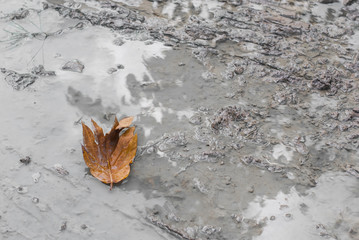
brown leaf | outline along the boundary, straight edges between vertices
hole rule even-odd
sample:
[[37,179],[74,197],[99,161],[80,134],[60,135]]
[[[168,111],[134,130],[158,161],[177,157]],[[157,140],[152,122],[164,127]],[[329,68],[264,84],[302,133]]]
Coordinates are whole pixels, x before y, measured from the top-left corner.
[[128,117],[123,119],[119,122],[119,124],[116,129],[117,129],[121,130],[130,126],[134,118],[133,115],[132,117]]
[[[82,150],[85,163],[90,169],[92,175],[101,181],[110,185],[111,190],[113,183],[117,183],[128,177],[130,170],[130,165],[135,157],[137,148],[137,134],[134,135],[135,127],[130,127],[134,117],[128,117],[123,119],[119,122],[116,117],[113,127],[108,134],[104,135],[103,130],[93,119],[92,121],[94,129],[93,133],[90,128],[83,123],[82,122],[83,132],[83,141]],[[121,131],[126,128],[128,129],[121,134]]]

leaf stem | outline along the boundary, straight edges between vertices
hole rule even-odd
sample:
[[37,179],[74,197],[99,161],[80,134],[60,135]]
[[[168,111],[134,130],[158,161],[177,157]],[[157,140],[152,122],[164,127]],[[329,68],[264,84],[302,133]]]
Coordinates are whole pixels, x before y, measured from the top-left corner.
[[110,178],[110,190],[112,190],[113,184],[113,180],[111,168],[110,161],[108,161],[108,165]]

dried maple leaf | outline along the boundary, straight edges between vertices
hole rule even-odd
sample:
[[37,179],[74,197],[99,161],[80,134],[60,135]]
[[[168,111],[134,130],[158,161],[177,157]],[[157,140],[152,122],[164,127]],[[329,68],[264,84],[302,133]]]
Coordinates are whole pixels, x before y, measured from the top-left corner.
[[[82,150],[85,163],[90,169],[91,174],[98,179],[103,182],[110,185],[110,190],[112,189],[113,183],[117,183],[126,178],[127,178],[130,172],[130,166],[136,154],[137,146],[137,134],[134,135],[135,127],[130,127],[134,117],[128,117],[119,121],[115,118],[114,124],[110,132],[104,135],[103,130],[96,122],[92,120],[94,131],[93,131],[86,125],[82,121],[83,133],[83,141]],[[125,128],[126,130],[122,133]]]

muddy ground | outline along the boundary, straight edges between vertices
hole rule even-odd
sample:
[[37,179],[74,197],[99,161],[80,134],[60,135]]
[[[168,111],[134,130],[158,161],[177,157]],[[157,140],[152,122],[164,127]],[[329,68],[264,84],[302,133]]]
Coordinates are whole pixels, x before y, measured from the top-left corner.
[[[0,184],[0,239],[280,239],[359,239],[359,164],[358,160],[359,134],[358,80],[359,76],[359,5],[358,1],[190,0],[75,1],[59,0],[40,0],[10,1],[0,0],[0,79],[0,131],[1,173]],[[109,187],[91,176],[83,160],[81,150],[82,135],[81,120],[89,125],[91,117],[109,130],[115,117],[134,116],[139,138],[139,147],[129,177],[109,192]]]

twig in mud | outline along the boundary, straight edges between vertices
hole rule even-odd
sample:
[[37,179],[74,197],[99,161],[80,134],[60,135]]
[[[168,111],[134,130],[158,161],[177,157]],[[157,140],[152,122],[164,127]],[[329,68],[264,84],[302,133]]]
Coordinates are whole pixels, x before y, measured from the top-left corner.
[[183,234],[183,233],[176,229],[175,229],[169,225],[166,224],[162,222],[157,219],[152,218],[154,217],[149,217],[147,216],[146,218],[149,222],[158,227],[166,231],[172,235],[178,238],[188,240],[193,240],[195,239],[189,238]]
[[181,168],[174,176],[176,177],[183,172],[184,172],[195,163],[193,162],[190,163]]
[[[43,50],[43,49],[45,42],[46,39],[44,39],[41,46],[40,47],[34,55],[27,64],[27,66],[33,61],[40,51],[41,50]],[[42,55],[43,59],[42,65],[44,65],[44,52],[42,51]]]
[[282,168],[285,168],[285,166],[277,163],[273,163],[271,162],[266,158],[263,159],[271,166],[274,166]]

